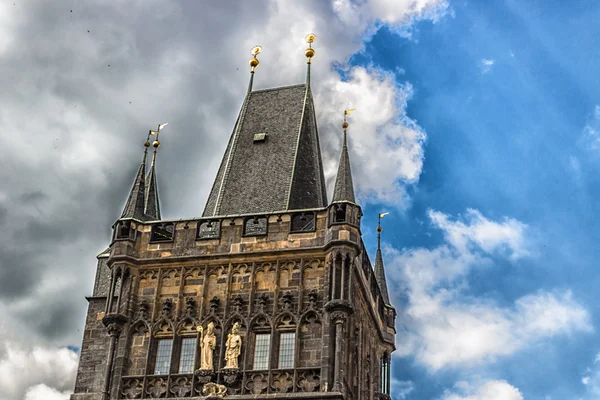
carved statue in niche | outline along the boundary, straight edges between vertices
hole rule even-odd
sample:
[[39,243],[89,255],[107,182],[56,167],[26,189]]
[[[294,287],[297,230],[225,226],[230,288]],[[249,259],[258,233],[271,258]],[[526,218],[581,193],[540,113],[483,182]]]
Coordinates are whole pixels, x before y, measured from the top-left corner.
[[242,340],[239,334],[240,330],[240,326],[238,322],[235,322],[230,333],[228,335],[226,346],[225,358],[226,364],[224,368],[227,369],[238,369],[238,358],[241,352]]
[[216,337],[214,333],[214,328],[215,326],[213,322],[210,322],[207,327],[206,333],[203,332],[203,328],[200,324],[197,328],[197,330],[200,334],[201,352],[201,370],[213,370],[213,354],[216,344]]

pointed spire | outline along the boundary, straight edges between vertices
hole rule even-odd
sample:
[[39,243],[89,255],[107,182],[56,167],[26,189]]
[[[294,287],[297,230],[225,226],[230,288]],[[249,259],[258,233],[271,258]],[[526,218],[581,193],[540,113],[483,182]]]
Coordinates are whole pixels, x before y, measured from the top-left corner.
[[383,261],[381,250],[381,234],[382,228],[380,222],[383,217],[388,214],[387,212],[379,214],[378,219],[378,223],[377,230],[378,234],[377,238],[378,242],[376,255],[375,266],[375,277],[380,289],[383,301],[386,305],[390,305],[384,266]]
[[309,47],[305,50],[305,55],[307,58],[307,67],[306,82],[307,86],[310,86],[310,76],[311,62],[313,56],[314,58],[315,52],[313,48],[312,49],[312,44],[315,40],[317,36],[313,33],[309,33],[305,38],[306,42],[307,42]]
[[146,188],[144,206],[145,215],[152,220],[157,220],[161,219],[160,205],[159,202],[158,187],[155,167],[156,163],[157,152],[160,145],[159,139],[159,135],[162,128],[168,124],[166,123],[159,125],[157,131],[149,130],[149,135],[153,135],[156,134],[156,139],[152,144],[154,148],[150,170],[146,179]]
[[332,202],[339,202],[346,201],[355,203],[355,197],[350,162],[347,145],[347,132],[348,124],[346,121],[346,115],[355,110],[344,110],[344,121],[342,125],[344,131],[343,138],[343,145],[336,179],[334,188],[334,192]]
[[249,63],[251,68],[251,72],[249,84],[248,89],[248,94],[252,91],[255,68],[259,65],[259,60],[257,59],[257,55],[261,52],[262,48],[258,45],[256,45],[256,46],[252,48],[251,53],[252,57]]
[[144,220],[144,209],[145,183],[146,185],[145,179],[146,161],[148,148],[150,145],[148,138],[144,145],[145,147],[142,161],[138,171],[122,214],[120,218],[135,218],[140,220]]

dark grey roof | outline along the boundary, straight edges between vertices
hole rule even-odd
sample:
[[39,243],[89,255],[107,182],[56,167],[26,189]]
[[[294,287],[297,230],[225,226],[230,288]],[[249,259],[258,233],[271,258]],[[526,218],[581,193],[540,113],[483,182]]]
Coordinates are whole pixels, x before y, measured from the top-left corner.
[[374,268],[375,277],[380,289],[383,301],[387,305],[391,305],[389,298],[386,279],[385,272],[382,255],[380,247],[380,233],[378,233],[378,246],[376,254],[375,269]]
[[350,162],[347,145],[346,133],[344,130],[344,135],[342,151],[340,157],[339,165],[334,188],[334,192],[332,202],[348,201],[355,203],[355,197]]
[[[316,121],[312,96],[310,89],[306,84],[250,92],[245,99],[219,169],[204,211],[204,216],[220,216],[240,214],[263,213],[288,210],[326,207],[327,200]],[[266,141],[254,141],[254,135],[265,132]]]
[[161,216],[158,192],[157,178],[156,175],[155,162],[156,152],[154,156],[150,171],[146,180],[147,188],[146,186],[145,201],[145,206],[144,208],[147,219],[152,220],[160,220]]
[[146,152],[145,150],[144,156],[128,198],[122,214],[120,218],[135,218],[140,220],[144,220],[144,212],[145,204],[144,206],[145,188],[145,174]]

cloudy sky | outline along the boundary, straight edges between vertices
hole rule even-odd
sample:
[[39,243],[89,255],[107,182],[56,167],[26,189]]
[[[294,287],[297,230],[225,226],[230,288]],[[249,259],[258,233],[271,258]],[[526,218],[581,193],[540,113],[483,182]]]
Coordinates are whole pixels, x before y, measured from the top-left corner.
[[91,294],[96,255],[108,245],[111,224],[119,216],[139,162],[147,130],[167,120],[159,156],[159,185],[165,218],[199,217],[247,87],[249,49],[257,43],[263,47],[255,80],[255,89],[303,82],[305,66],[303,36],[310,31],[317,34],[312,79],[327,178],[331,188],[341,142],[339,122],[342,109],[354,106],[349,137],[355,184],[364,210],[363,233],[372,251],[377,212],[390,211],[384,222],[384,243],[389,287],[399,312],[397,348],[393,361],[393,398],[420,400],[590,400],[600,398],[600,308],[598,268],[600,231],[596,198],[600,193],[600,52],[600,5],[595,1],[500,0],[491,2],[443,0],[183,1],[46,1],[1,0],[0,5],[0,226],[0,390],[7,400],[67,399],[73,385],[86,306],[85,296]]

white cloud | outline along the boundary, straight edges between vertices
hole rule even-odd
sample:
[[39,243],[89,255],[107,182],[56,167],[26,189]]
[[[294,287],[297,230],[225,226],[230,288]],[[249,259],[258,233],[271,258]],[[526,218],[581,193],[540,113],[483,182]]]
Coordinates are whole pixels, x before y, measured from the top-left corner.
[[582,397],[582,400],[594,400],[600,398],[600,353],[598,353],[595,358],[593,363],[591,367],[587,368],[584,376],[582,376],[581,381],[585,388],[585,396]]
[[488,59],[484,58],[480,60],[479,64],[482,74],[485,74],[491,71],[492,68],[495,63],[496,62],[492,59]]
[[[406,103],[411,94],[410,86],[398,87],[394,84],[392,76],[376,71],[371,71],[358,66],[349,71],[348,81],[326,80],[320,101],[323,106],[317,110],[322,121],[331,122],[327,125],[330,131],[340,131],[340,110],[350,107],[358,109],[350,118],[349,139],[352,163],[361,168],[354,168],[353,173],[359,195],[363,201],[372,199],[380,202],[397,203],[405,196],[404,184],[417,182],[423,166],[423,144],[425,140],[425,133],[405,116]],[[337,157],[332,158],[327,173],[332,178],[337,168]],[[379,162],[372,162],[375,155]]]
[[418,362],[433,371],[448,367],[470,366],[491,361],[496,357],[509,355],[537,341],[559,334],[592,330],[587,310],[574,300],[571,292],[553,292],[541,291],[518,298],[511,307],[503,307],[490,300],[468,296],[468,275],[473,269],[493,266],[493,257],[504,257],[516,261],[532,253],[526,241],[527,225],[510,218],[503,218],[500,222],[489,220],[476,210],[468,210],[464,220],[452,220],[448,215],[435,211],[430,211],[429,216],[433,225],[444,233],[445,243],[434,249],[406,249],[402,251],[387,248],[390,268],[388,274],[391,286],[401,286],[408,295],[408,306],[399,314],[398,321],[402,334],[397,335],[397,355],[413,355]]
[[48,386],[44,384],[39,384],[28,389],[25,395],[24,400],[68,400],[70,396],[69,391],[61,392]]
[[414,391],[415,387],[414,383],[411,381],[405,381],[399,380],[393,377],[392,376],[391,385],[391,391],[396,399],[408,399],[408,395]]
[[513,259],[517,259],[528,255],[527,245],[524,234],[528,226],[512,218],[505,217],[501,222],[491,221],[483,216],[478,210],[468,209],[464,217],[465,221],[451,221],[448,215],[430,210],[428,214],[434,225],[443,231],[449,244],[461,252],[465,252],[475,247],[479,248],[488,253],[503,252]]
[[[374,68],[347,67],[349,57],[363,48],[363,41],[382,23],[405,25],[420,19],[438,20],[448,7],[445,0],[417,0],[356,2],[348,0],[295,2],[279,0],[241,3],[233,9],[223,1],[203,5],[156,0],[124,4],[90,1],[57,7],[41,2],[24,5],[0,4],[0,81],[4,90],[0,94],[0,118],[5,167],[0,172],[0,223],[5,228],[0,234],[0,314],[4,338],[11,338],[11,347],[0,361],[0,369],[27,359],[33,363],[40,354],[52,353],[52,346],[79,344],[86,305],[84,296],[91,293],[96,255],[109,243],[109,228],[121,209],[141,155],[144,132],[158,122],[169,121],[158,160],[162,208],[167,219],[199,215],[241,104],[248,78],[247,64],[249,49],[258,42],[264,48],[254,82],[256,89],[297,83],[305,79],[304,35],[312,30],[318,35],[312,80],[328,182],[332,185],[341,146],[340,115],[347,106],[359,108],[351,118],[350,141],[357,190],[365,201],[380,195],[380,201],[396,202],[405,197],[404,184],[417,182],[422,169],[424,131],[405,114],[412,87],[407,82],[399,86],[392,76]],[[35,374],[2,374],[0,389],[8,398],[22,400],[24,396],[60,396],[71,388],[75,368],[66,362],[53,368],[71,375],[68,385],[66,375],[47,380],[43,367]],[[342,68],[349,79],[343,81],[334,67]],[[373,155],[379,153],[381,162],[373,163]]]
[[64,399],[67,392],[72,391],[78,359],[77,353],[65,348],[34,347],[29,349],[23,347],[12,342],[6,342],[0,354],[0,388],[5,399],[24,399],[29,400]]
[[461,394],[446,392],[442,399],[443,400],[524,400],[523,396],[519,390],[505,381],[501,380],[491,380],[485,382],[477,387],[473,387],[473,385],[463,382],[456,385],[456,388]]
[[[394,81],[394,75],[375,68],[349,67],[345,64],[351,55],[362,49],[364,39],[373,33],[377,23],[402,24],[425,18],[436,20],[447,10],[447,2],[443,0],[395,1],[380,0],[360,2],[336,0],[332,2],[332,16],[309,3],[301,2],[273,1],[269,10],[277,12],[264,24],[257,24],[261,28],[249,34],[245,46],[249,49],[259,37],[265,51],[261,55],[261,63],[255,77],[255,84],[264,85],[266,79],[272,85],[286,84],[304,76],[305,65],[298,58],[306,44],[299,40],[306,32],[315,31],[318,37],[315,43],[316,56],[312,65],[312,80],[328,187],[332,190],[341,144],[341,115],[345,108],[357,108],[350,120],[350,152],[358,195],[363,203],[373,200],[390,203],[406,203],[405,184],[417,182],[422,169],[425,132],[406,115],[406,105],[412,94],[412,86],[408,83],[400,85]],[[344,69],[347,79],[340,79],[339,73],[331,67],[335,64]],[[372,162],[375,154],[379,158],[377,163]],[[287,36],[280,32],[290,32]]]

